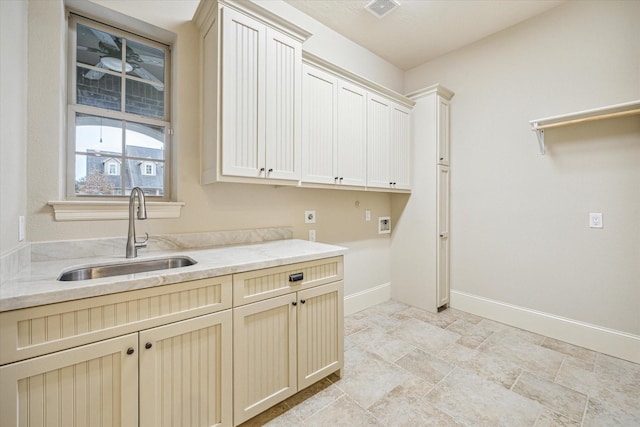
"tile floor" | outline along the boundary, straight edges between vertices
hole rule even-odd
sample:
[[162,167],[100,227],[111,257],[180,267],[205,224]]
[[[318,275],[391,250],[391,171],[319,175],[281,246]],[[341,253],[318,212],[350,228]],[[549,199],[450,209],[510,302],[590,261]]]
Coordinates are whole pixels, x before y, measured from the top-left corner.
[[393,301],[389,301],[345,318],[345,366],[343,378],[332,375],[247,422],[243,426],[457,426],[640,426],[640,365],[622,360],[453,309],[433,314]]

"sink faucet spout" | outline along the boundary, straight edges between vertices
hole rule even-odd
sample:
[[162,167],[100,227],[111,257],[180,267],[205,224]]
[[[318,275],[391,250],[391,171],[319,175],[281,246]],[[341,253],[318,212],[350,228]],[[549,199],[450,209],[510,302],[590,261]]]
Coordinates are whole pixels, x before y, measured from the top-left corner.
[[137,249],[147,247],[148,233],[145,233],[147,238],[140,242],[136,241],[134,212],[136,197],[138,201],[137,214],[137,218],[141,220],[147,219],[146,204],[145,197],[142,189],[138,187],[134,187],[131,191],[129,202],[129,214],[128,235],[126,247],[126,258],[133,258],[137,257]]

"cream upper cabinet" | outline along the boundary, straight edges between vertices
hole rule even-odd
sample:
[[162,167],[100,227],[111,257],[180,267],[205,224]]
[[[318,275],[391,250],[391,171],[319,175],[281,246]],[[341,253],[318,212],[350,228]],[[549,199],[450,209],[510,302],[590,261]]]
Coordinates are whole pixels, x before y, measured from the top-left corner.
[[303,162],[302,181],[311,183],[330,184],[336,183],[337,165],[337,99],[338,79],[333,75],[305,64],[303,64],[303,103],[302,114],[303,118],[302,145],[302,154]]
[[222,171],[224,175],[296,180],[300,179],[300,155],[301,47],[301,43],[241,13],[228,8],[222,8],[222,48],[221,103]]
[[390,176],[390,162],[389,155],[391,148],[390,140],[391,108],[392,103],[387,99],[373,94],[369,94],[367,100],[367,186],[371,187],[390,188],[392,187]]
[[341,80],[338,82],[337,107],[338,118],[337,123],[337,176],[337,184],[366,187],[367,119],[367,93],[363,88]]
[[411,157],[410,112],[407,108],[394,104],[391,107],[390,144],[391,144],[389,157],[391,162],[390,169],[390,180],[393,189],[411,189]]
[[441,97],[438,102],[438,115],[437,138],[437,158],[438,164],[448,166],[450,161],[450,101]]
[[302,36],[289,34],[280,25],[269,26],[269,21],[252,16],[245,10],[237,10],[223,2],[213,2],[205,6],[215,8],[218,19],[200,23],[203,36],[203,92],[202,143],[201,159],[202,165],[202,184],[223,181],[257,183],[267,180],[297,184],[301,175],[301,162]]
[[354,186],[366,187],[366,92],[363,88],[338,79],[334,74],[303,64],[303,144],[302,181],[308,183]]

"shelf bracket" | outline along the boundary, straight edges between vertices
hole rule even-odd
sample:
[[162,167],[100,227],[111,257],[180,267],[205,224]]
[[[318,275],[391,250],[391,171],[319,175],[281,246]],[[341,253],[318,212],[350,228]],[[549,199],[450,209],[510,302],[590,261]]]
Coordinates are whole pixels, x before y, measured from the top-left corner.
[[537,127],[537,123],[536,124],[535,122],[532,130],[536,132],[536,134],[539,146],[540,154],[544,155],[546,151],[545,148],[544,133],[544,129],[540,129]]

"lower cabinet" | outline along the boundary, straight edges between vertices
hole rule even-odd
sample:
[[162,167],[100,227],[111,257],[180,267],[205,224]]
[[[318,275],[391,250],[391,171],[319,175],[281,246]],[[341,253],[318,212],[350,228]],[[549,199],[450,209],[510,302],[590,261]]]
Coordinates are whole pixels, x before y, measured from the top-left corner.
[[0,426],[57,427],[78,426],[205,427],[238,425],[333,372],[341,372],[343,365],[343,257],[332,257],[229,275],[0,313],[0,364]]
[[106,426],[134,427],[138,425],[138,346],[137,333],[119,337],[31,359],[0,367],[0,425],[5,426]]
[[230,425],[231,417],[231,309],[221,312],[207,315],[55,353],[0,367],[1,407],[2,425],[13,426],[150,426],[207,426]]
[[297,392],[334,372],[342,370],[343,364],[343,282],[339,281],[234,308],[234,426],[244,422]]

